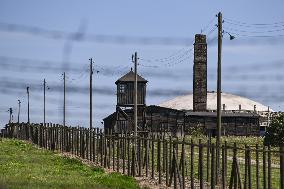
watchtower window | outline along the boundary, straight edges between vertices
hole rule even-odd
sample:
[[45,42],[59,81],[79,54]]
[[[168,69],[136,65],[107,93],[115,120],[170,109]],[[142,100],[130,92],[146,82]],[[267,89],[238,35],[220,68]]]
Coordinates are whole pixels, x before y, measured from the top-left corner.
[[125,88],[126,88],[125,84],[120,84],[119,87],[119,93],[125,93]]

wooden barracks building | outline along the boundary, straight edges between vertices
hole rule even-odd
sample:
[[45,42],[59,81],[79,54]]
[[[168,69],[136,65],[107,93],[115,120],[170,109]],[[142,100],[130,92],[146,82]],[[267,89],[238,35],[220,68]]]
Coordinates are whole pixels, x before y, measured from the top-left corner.
[[[216,135],[217,115],[216,109],[217,105],[217,92],[207,92],[207,48],[206,35],[195,34],[194,53],[193,76],[193,94],[179,96],[175,98],[157,105],[146,106],[146,94],[147,80],[140,76],[137,76],[138,122],[138,132],[158,132],[178,135],[177,134],[190,133],[191,129],[197,127],[201,128],[209,135]],[[269,108],[259,103],[246,98],[226,93],[222,93],[222,102],[223,106],[222,115],[222,135],[260,135],[260,131],[265,129],[265,122],[269,123]],[[107,117],[103,119],[105,130],[110,129],[114,132],[118,133],[125,132],[132,132],[134,127],[133,114],[134,103],[133,99],[134,93],[134,72],[131,70],[115,82],[117,89],[117,100],[116,111]]]

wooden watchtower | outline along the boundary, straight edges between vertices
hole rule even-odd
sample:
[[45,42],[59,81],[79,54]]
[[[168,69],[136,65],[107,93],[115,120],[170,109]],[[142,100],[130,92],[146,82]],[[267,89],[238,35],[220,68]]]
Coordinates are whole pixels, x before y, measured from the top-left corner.
[[[133,114],[134,104],[134,84],[135,74],[132,70],[117,80],[115,83],[117,86],[117,94],[116,117],[116,124],[114,130],[119,133],[124,132],[129,132],[133,131],[134,127],[134,121],[133,123],[134,118]],[[148,81],[146,80],[142,77],[138,75],[137,76],[137,102],[138,110],[137,108],[138,124],[138,131],[140,131],[144,129],[145,121],[146,95],[146,86]]]

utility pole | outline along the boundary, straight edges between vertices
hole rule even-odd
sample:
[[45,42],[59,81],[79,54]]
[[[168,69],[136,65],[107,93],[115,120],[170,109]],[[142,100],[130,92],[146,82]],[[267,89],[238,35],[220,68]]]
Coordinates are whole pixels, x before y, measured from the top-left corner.
[[46,97],[45,93],[46,87],[46,82],[44,78],[44,121],[43,125],[45,126],[45,112],[46,114],[45,109],[45,95]]
[[135,52],[134,59],[134,71],[135,75],[134,82],[134,135],[136,139],[137,135],[137,52]]
[[66,122],[66,84],[65,80],[66,82],[65,71],[63,74],[64,88],[64,97],[63,112],[63,125],[65,128]]
[[90,60],[90,88],[89,86],[90,90],[90,129],[91,129],[93,128],[92,123],[92,82],[93,68],[93,62],[92,58],[88,59]]
[[20,123],[20,112],[21,102],[22,101],[18,100],[18,118],[17,122]]
[[[135,52],[134,57],[132,54],[132,61],[134,64],[134,95],[133,93],[134,101],[134,158],[135,156],[134,161],[134,166],[136,166],[136,161],[137,155],[136,157],[137,139],[137,60],[138,60],[137,56],[137,52]],[[135,171],[133,172],[134,176],[136,175]],[[134,168],[133,170],[135,170]]]
[[222,42],[222,14],[220,11],[218,14],[218,59],[217,78],[217,134],[216,147],[217,145],[216,152],[216,169],[217,173],[216,177],[217,185],[219,184],[220,176],[220,148],[221,130],[221,88],[221,60]]
[[30,115],[29,112],[30,114],[29,109],[29,87],[27,87],[27,91],[28,103],[28,123],[30,123]]

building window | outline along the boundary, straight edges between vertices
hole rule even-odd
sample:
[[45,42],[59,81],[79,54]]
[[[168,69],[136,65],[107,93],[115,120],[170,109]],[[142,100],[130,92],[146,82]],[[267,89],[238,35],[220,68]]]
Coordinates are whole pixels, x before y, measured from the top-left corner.
[[119,87],[119,93],[125,93],[125,88],[126,88],[125,84],[120,84]]

